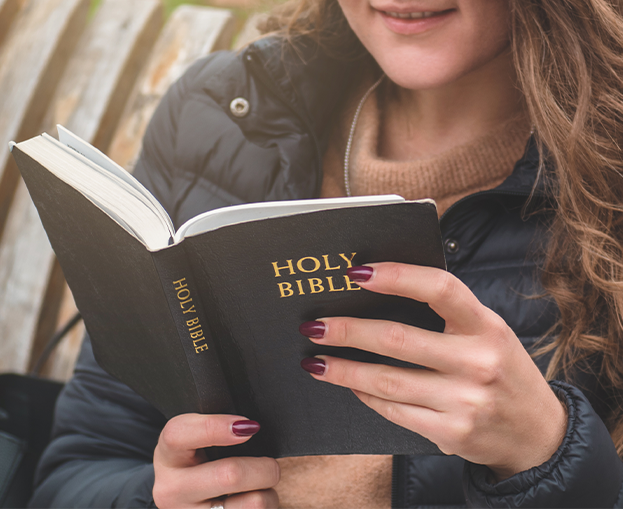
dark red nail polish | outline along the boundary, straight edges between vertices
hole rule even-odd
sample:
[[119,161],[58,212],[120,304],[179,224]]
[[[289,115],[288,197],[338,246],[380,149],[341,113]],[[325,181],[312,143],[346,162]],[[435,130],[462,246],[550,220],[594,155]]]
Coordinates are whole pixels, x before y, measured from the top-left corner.
[[356,266],[347,269],[347,275],[351,281],[358,283],[361,282],[366,282],[372,277],[373,271],[373,267],[363,266]]
[[326,363],[322,360],[317,358],[304,358],[300,364],[303,369],[308,372],[312,374],[319,375],[323,375],[325,371],[326,367]]
[[303,335],[310,338],[317,339],[323,338],[326,330],[326,326],[323,322],[317,321],[308,321],[310,322],[305,322],[299,326],[299,332]]
[[232,431],[234,435],[242,437],[251,436],[257,433],[260,429],[260,425],[258,422],[250,420],[244,420],[240,421],[237,421],[232,424]]

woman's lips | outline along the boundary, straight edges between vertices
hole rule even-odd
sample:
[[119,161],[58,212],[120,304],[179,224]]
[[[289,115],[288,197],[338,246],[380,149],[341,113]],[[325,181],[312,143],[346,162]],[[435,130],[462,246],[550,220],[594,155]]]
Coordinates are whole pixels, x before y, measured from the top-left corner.
[[442,11],[426,11],[408,12],[386,11],[377,9],[376,11],[381,17],[389,30],[398,34],[407,35],[418,34],[429,30],[448,20],[456,11],[455,9],[449,9]]

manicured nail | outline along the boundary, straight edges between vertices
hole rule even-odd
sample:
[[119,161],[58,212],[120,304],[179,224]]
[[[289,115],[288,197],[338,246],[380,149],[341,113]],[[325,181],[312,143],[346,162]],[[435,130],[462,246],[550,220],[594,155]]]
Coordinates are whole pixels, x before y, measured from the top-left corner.
[[304,358],[300,364],[303,369],[308,372],[312,374],[319,375],[323,375],[325,371],[326,367],[326,363],[322,360],[317,358]]
[[232,424],[232,431],[234,435],[242,437],[251,436],[257,433],[260,429],[260,425],[258,422],[250,420],[244,420],[240,421],[237,421]]
[[320,339],[324,337],[326,326],[323,322],[319,321],[310,321],[304,323],[299,326],[299,332],[303,335],[310,338],[316,339]]
[[373,271],[373,267],[363,266],[356,266],[347,269],[347,275],[351,281],[356,282],[354,283],[366,282],[372,277]]

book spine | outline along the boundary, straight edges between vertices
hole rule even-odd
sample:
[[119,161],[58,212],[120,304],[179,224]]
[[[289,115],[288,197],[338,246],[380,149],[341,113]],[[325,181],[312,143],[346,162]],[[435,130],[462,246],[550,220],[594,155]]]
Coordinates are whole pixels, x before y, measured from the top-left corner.
[[177,328],[179,338],[195,383],[202,413],[235,413],[235,408],[218,353],[214,337],[212,333],[200,298],[199,283],[194,278],[182,246],[175,245],[152,254],[170,310],[174,322]]

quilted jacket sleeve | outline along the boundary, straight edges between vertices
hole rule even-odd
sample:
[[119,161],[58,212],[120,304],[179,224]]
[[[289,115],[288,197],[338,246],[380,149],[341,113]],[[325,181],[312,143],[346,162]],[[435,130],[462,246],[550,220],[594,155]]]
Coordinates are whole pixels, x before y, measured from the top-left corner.
[[103,371],[93,357],[90,341],[87,336],[84,342],[74,375],[58,398],[52,441],[44,453],[37,474],[37,489],[30,503],[30,507],[149,507],[153,502],[151,493],[154,479],[152,456],[161,429],[165,422],[164,417],[138,395]]
[[550,384],[558,396],[567,405],[569,417],[567,431],[562,443],[556,453],[545,463],[495,484],[488,483],[488,467],[467,463],[464,472],[464,488],[468,507],[599,507],[623,507],[622,489],[623,479],[623,465],[605,426],[580,390],[562,382],[555,381]]

